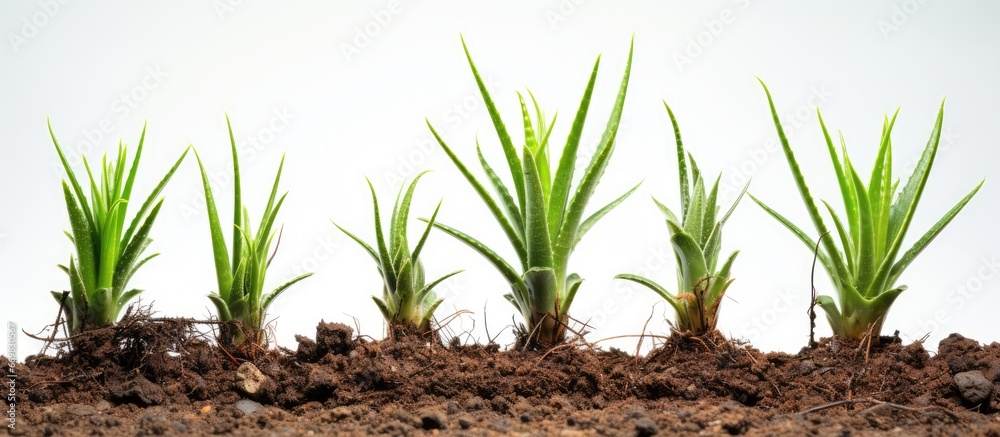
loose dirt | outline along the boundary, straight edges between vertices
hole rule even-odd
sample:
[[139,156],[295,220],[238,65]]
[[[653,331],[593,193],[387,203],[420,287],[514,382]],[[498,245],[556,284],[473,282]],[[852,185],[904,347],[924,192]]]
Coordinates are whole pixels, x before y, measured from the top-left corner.
[[320,322],[313,338],[299,336],[297,350],[273,350],[259,355],[248,365],[215,346],[184,321],[131,316],[114,329],[98,330],[76,339],[72,352],[64,351],[53,357],[36,355],[17,365],[17,425],[11,435],[366,435],[721,435],[971,435],[1000,436],[1000,344],[983,345],[954,333],[942,342],[933,356],[918,343],[903,346],[897,338],[885,337],[863,344],[822,340],[817,347],[795,354],[765,353],[714,334],[700,338],[672,336],[647,356],[581,346],[565,346],[548,351],[502,350],[496,345],[443,344],[412,339],[377,341],[358,339],[347,325]]

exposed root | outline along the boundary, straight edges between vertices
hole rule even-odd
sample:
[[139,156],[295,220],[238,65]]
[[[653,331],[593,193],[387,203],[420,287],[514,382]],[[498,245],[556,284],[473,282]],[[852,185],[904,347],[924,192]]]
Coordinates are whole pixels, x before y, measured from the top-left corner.
[[955,422],[958,422],[962,419],[958,415],[948,410],[938,406],[918,407],[913,407],[879,400],[871,397],[866,398],[846,399],[829,403],[815,407],[796,413],[801,416],[845,405],[863,403],[874,404],[874,406],[864,411],[868,412],[873,411],[875,408],[882,407],[904,411],[925,414],[932,412],[939,412],[945,414]]
[[659,336],[665,341],[658,347],[652,350],[646,357],[647,361],[659,359],[661,357],[668,357],[679,351],[696,352],[702,349],[706,352],[711,353],[715,353],[732,352],[738,350],[744,344],[737,340],[733,340],[727,339],[719,330],[714,330],[704,334],[699,335],[689,331],[682,331],[672,330],[670,337]]
[[815,274],[818,257],[819,247],[822,240],[829,232],[829,231],[819,237],[816,242],[814,250],[814,258],[811,270],[811,299],[808,313],[810,322],[809,341],[807,347],[811,349],[817,348],[818,344],[815,340],[816,318],[816,313],[815,308],[817,304],[817,300],[818,294],[815,285]]

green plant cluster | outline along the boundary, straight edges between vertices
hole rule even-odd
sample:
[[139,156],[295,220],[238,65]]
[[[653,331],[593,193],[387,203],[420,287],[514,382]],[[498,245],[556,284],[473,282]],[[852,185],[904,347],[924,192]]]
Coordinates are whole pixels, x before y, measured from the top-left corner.
[[[570,259],[582,238],[604,217],[638,189],[638,185],[588,215],[588,208],[615,150],[632,68],[632,48],[601,136],[580,175],[576,175],[583,134],[599,72],[600,58],[595,62],[564,143],[558,152],[552,134],[557,117],[548,118],[531,91],[518,95],[523,142],[515,142],[463,41],[466,58],[494,126],[506,165],[497,168],[487,161],[477,141],[474,147],[483,178],[475,174],[427,120],[428,127],[446,155],[480,199],[508,241],[516,258],[508,260],[479,240],[437,220],[441,202],[434,209],[412,250],[407,233],[414,193],[423,172],[398,191],[386,233],[376,193],[369,181],[374,211],[374,245],[336,225],[370,255],[383,284],[381,295],[372,297],[393,333],[404,332],[434,336],[434,313],[443,300],[432,290],[458,271],[429,282],[425,278],[423,250],[434,228],[470,246],[499,271],[510,289],[504,296],[523,318],[518,337],[522,345],[548,347],[562,343],[574,329],[570,309],[584,279],[570,269]],[[903,242],[925,188],[938,150],[944,113],[943,104],[924,152],[909,179],[901,186],[893,176],[891,133],[897,116],[886,117],[873,168],[866,184],[850,159],[842,135],[837,148],[822,118],[817,113],[844,204],[842,215],[824,201],[823,206],[835,228],[831,233],[809,189],[777,115],[769,90],[764,86],[775,128],[798,190],[817,234],[810,235],[756,197],[750,197],[812,251],[817,237],[816,256],[828,274],[838,298],[819,295],[814,302],[824,310],[835,336],[856,339],[879,334],[891,305],[907,287],[898,283],[902,273],[978,192],[981,182],[904,252]],[[126,147],[120,144],[116,158],[103,158],[97,173],[83,157],[89,190],[83,188],[50,127],[50,133],[67,176],[63,185],[75,253],[64,269],[71,279],[68,293],[53,292],[71,334],[116,323],[121,310],[142,291],[127,286],[136,271],[156,255],[143,256],[152,241],[149,234],[164,200],[159,195],[192,148],[186,150],[146,198],[126,228],[126,216],[145,140],[144,128],[130,166]],[[267,347],[267,310],[277,297],[310,274],[300,275],[264,294],[267,272],[280,244],[282,228],[276,219],[287,193],[277,196],[284,160],[279,164],[266,205],[255,229],[243,201],[238,151],[227,116],[233,171],[232,224],[223,225],[201,157],[195,153],[202,179],[217,283],[204,285],[221,325],[217,336],[221,346],[255,348]],[[701,335],[716,329],[723,297],[733,282],[732,269],[738,250],[720,262],[723,227],[748,188],[720,215],[719,175],[713,182],[705,178],[691,154],[685,149],[674,112],[665,106],[674,133],[680,192],[678,211],[655,199],[655,204],[664,216],[676,261],[677,290],[672,291],[647,278],[628,273],[617,277],[645,285],[670,304],[676,313],[675,330]],[[233,233],[227,247],[225,233]]]

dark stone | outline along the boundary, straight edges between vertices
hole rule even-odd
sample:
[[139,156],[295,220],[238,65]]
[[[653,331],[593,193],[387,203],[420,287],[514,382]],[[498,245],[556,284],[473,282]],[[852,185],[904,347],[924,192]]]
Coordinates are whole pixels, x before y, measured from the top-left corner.
[[130,403],[137,404],[141,406],[153,406],[162,404],[167,398],[165,392],[157,385],[142,376],[137,377],[125,383],[113,387],[109,390],[113,401],[124,403]]
[[635,423],[635,427],[637,434],[641,437],[650,437],[655,435],[659,432],[659,428],[653,420],[647,417],[638,419]]
[[461,429],[466,430],[470,428],[473,424],[473,422],[467,418],[463,417],[464,418],[460,418],[458,422]]
[[980,404],[989,400],[994,388],[993,383],[986,378],[980,371],[967,371],[955,375],[953,379],[963,399],[972,404]]

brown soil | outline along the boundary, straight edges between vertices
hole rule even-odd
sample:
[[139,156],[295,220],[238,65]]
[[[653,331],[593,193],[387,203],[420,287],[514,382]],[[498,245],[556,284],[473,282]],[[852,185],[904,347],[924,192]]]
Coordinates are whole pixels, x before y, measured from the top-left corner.
[[[255,359],[256,368],[266,377],[254,395],[241,391],[237,369],[241,363],[198,335],[185,321],[132,317],[113,329],[98,330],[75,340],[73,352],[61,352],[58,357],[34,356],[16,367],[17,427],[13,435],[157,435],[162,434],[311,435],[437,435],[674,435],[715,434],[754,435],[1000,435],[1000,343],[985,346],[956,334],[941,342],[938,355],[931,356],[919,343],[904,346],[894,337],[878,338],[870,347],[827,340],[798,354],[764,353],[715,335],[699,338],[672,337],[646,357],[579,346],[565,346],[548,351],[500,351],[497,345],[435,344],[413,340],[367,341],[355,337],[350,326],[320,322],[314,339],[299,337],[298,349],[271,351]],[[995,385],[985,401],[974,405],[964,400],[953,375],[976,370]]]

